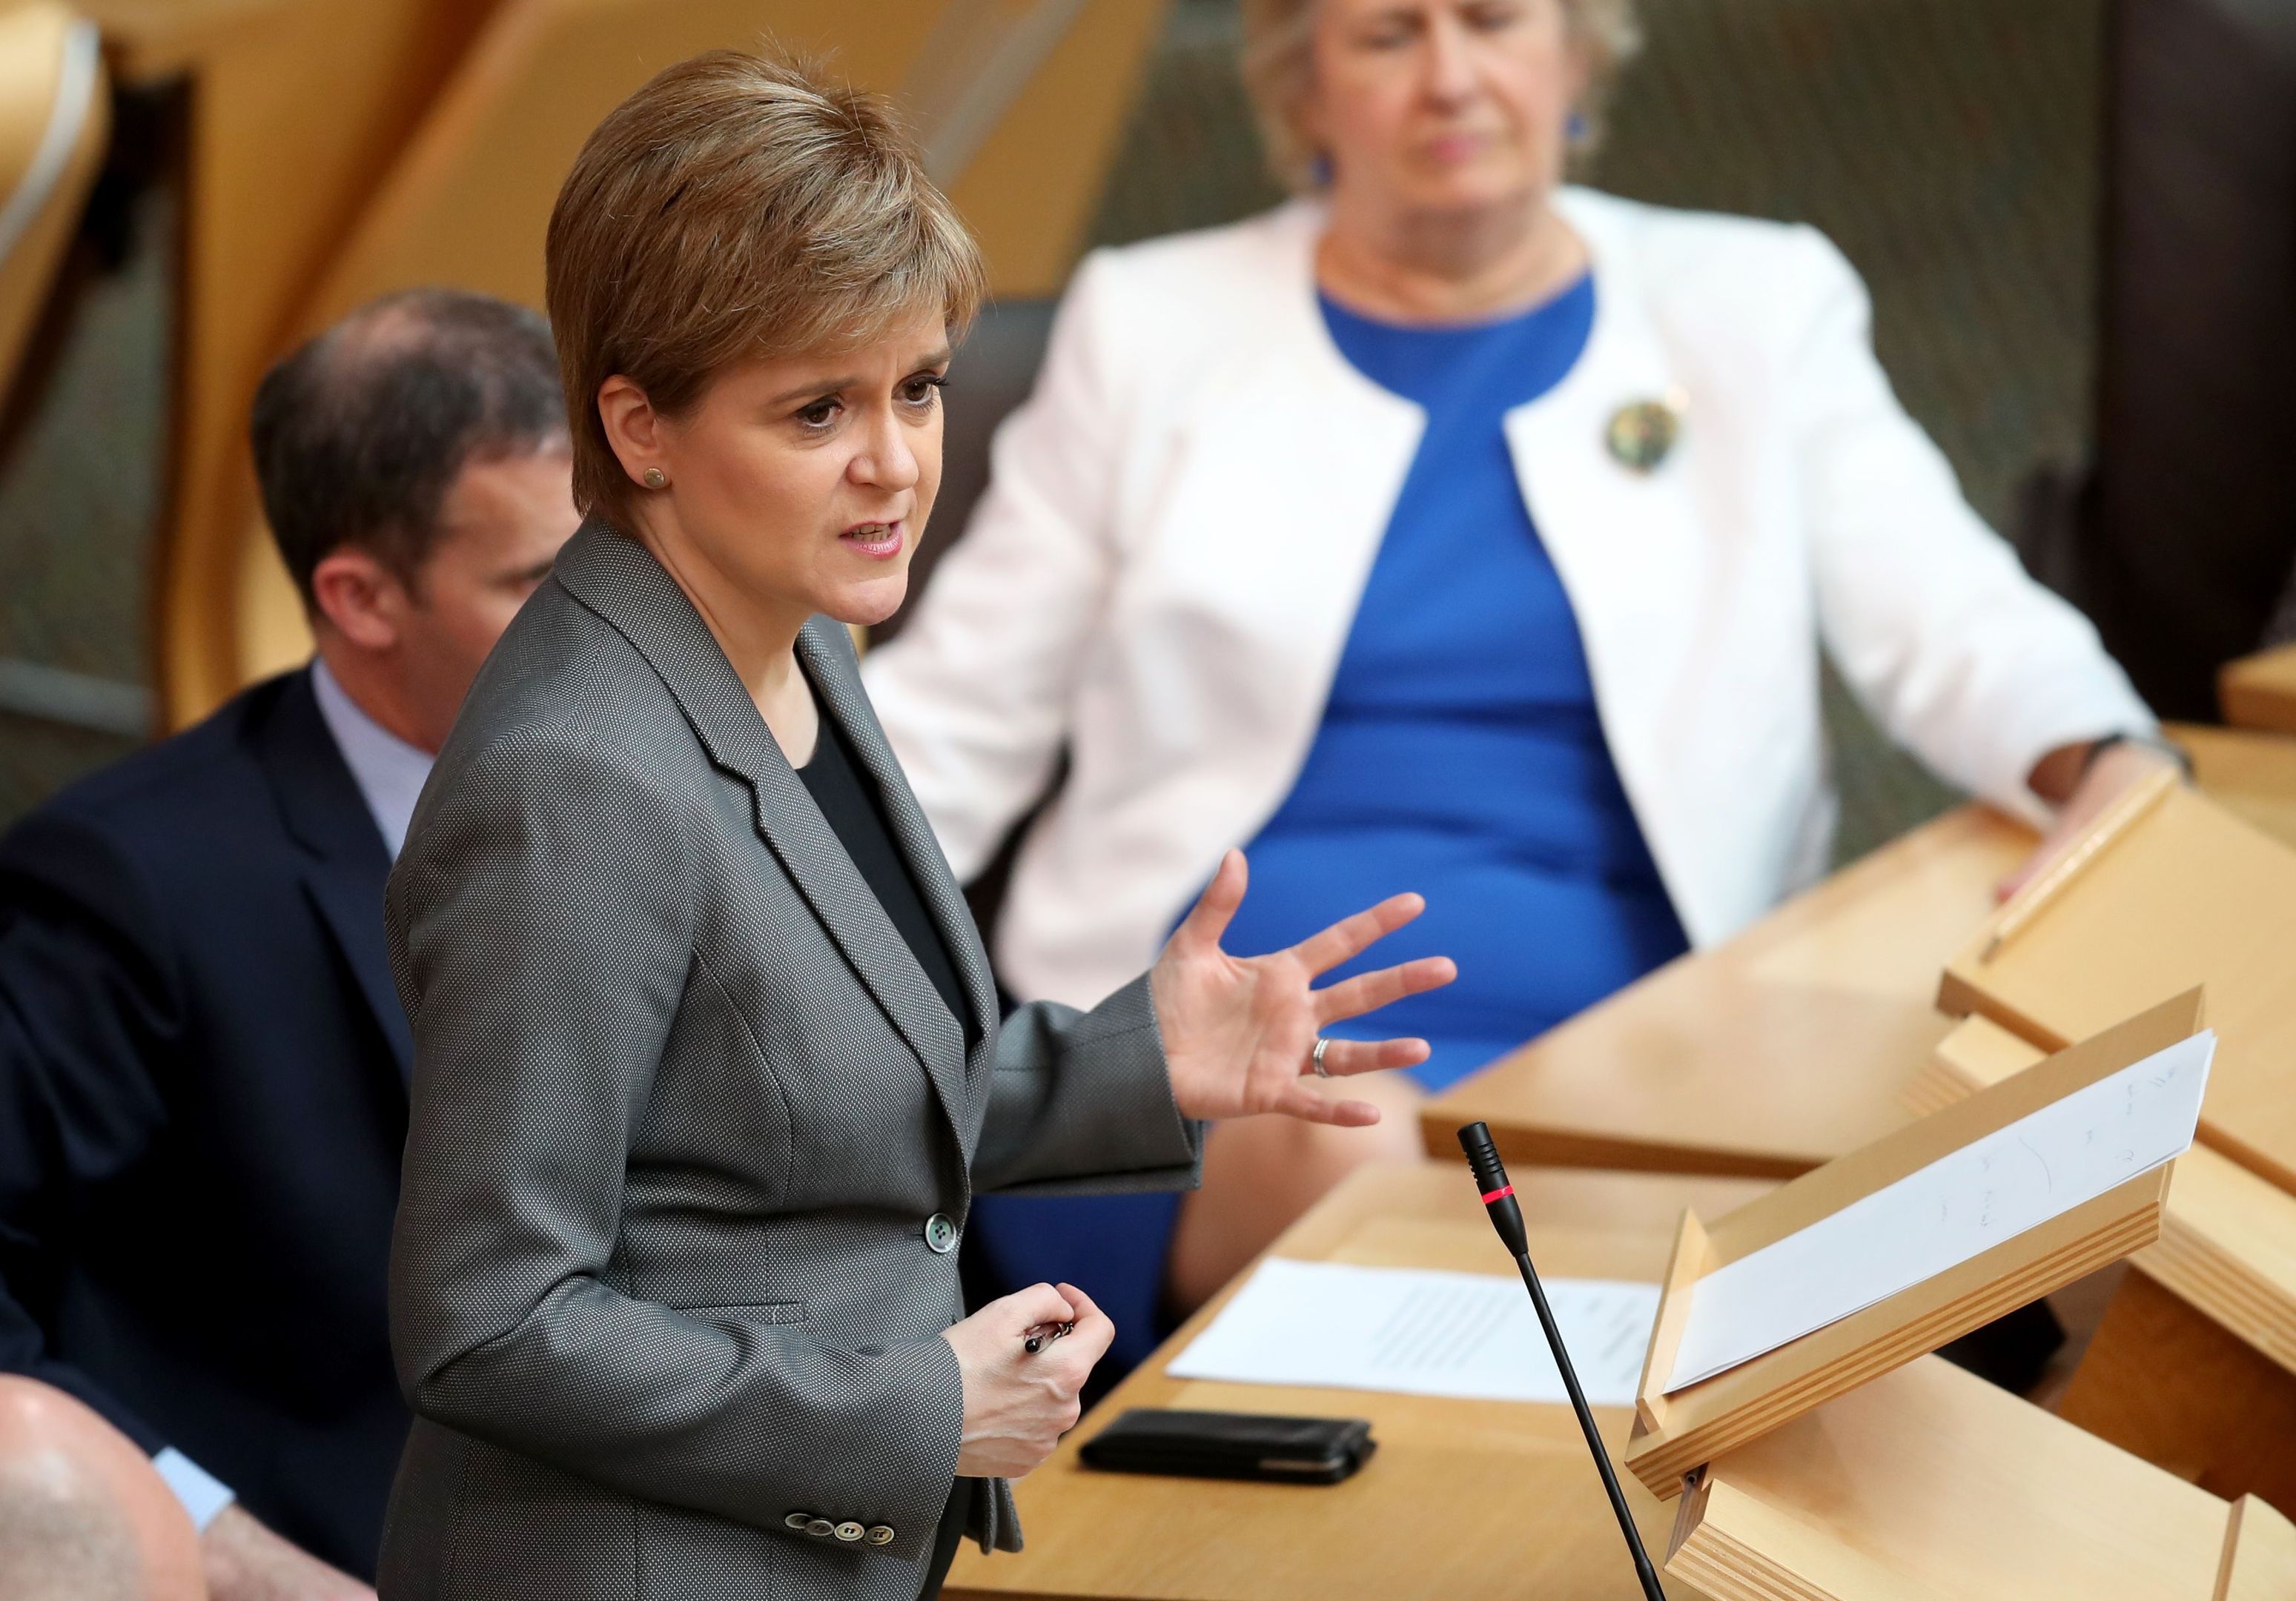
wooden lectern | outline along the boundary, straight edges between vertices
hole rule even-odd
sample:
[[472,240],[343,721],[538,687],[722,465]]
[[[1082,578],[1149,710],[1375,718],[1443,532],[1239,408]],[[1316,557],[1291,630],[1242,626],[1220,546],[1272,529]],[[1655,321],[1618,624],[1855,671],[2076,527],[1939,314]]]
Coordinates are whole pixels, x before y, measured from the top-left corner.
[[[1004,1597],[1197,1601],[1390,1601],[1410,1597],[1547,1596],[1576,1601],[1639,1601],[1640,1592],[1600,1484],[1568,1407],[1175,1380],[1163,1368],[1234,1294],[1233,1285],[1101,1403],[1046,1466],[1015,1485],[1028,1549],[986,1558],[969,1545],[959,1556],[945,1593],[955,1601]],[[1093,1472],[1079,1466],[1076,1449],[1128,1408],[1185,1408],[1368,1417],[1380,1450],[1357,1477],[1331,1488],[1240,1483]],[[1373,1168],[1356,1173],[1277,1241],[1269,1254],[1301,1259],[1514,1275],[1460,1163]],[[1685,1207],[1718,1214],[1763,1193],[1760,1182],[1621,1173],[1518,1171],[1513,1178],[1542,1273],[1657,1281]],[[1667,1511],[1630,1479],[1624,1485],[1650,1550],[1663,1549]],[[1623,1444],[1631,1414],[1624,1409],[1596,1411],[1614,1453]]]
[[2229,1504],[1933,1357],[1881,1378],[1710,1464],[1681,1503],[1665,1571],[1723,1601],[2296,1601],[2296,1526],[2259,1500]]
[[1704,1226],[1695,1211],[1685,1215],[1669,1271],[1642,1381],[1626,1465],[1656,1496],[1680,1494],[1684,1475],[1719,1455],[2159,1239],[2174,1163],[2144,1171],[2045,1221],[1992,1244],[1981,1254],[1743,1362],[1677,1390],[1668,1387],[1702,1278],[1808,1227],[2079,1090],[2161,1052],[2200,1031],[2201,997],[2193,992],[2151,1009],[2024,1072],[2015,1074]]
[[2193,761],[2194,780],[2204,794],[2234,815],[2290,847],[2296,847],[2296,739],[2284,734],[2179,724],[2165,731]]
[[1933,1008],[1937,969],[1995,905],[1995,886],[2028,854],[2035,836],[1990,809],[1972,805],[1919,828],[1790,902],[1722,947],[1682,958],[1454,1087],[1422,1114],[1430,1153],[1456,1160],[1456,1128],[1480,1119],[1508,1161],[1792,1179],[1905,1123],[1900,1091],[1950,1025]]
[[[2061,1414],[2102,1437],[2224,1496],[2254,1494],[2296,1516],[2296,1197],[2213,1150],[2197,1146],[2177,1163],[2166,1201],[2161,1238],[2132,1258],[2136,1271],[2118,1289],[2058,1408]],[[2043,1053],[1986,1018],[1972,1017],[1950,1033],[1911,1092],[1916,1111],[1930,1111],[2043,1060]]]
[[2296,1191],[2296,853],[2163,772],[2119,802],[2087,836],[1991,918],[1947,966],[1939,1004],[1952,1016],[1984,1015],[2035,1046],[2052,1050],[2092,1035],[2137,1009],[2205,984],[2210,1021],[2221,1038],[2201,1125],[2201,1139],[2284,1189]]
[[2230,662],[2219,671],[2218,700],[2226,721],[2236,727],[2284,733],[2296,733],[2296,645],[2289,645]]

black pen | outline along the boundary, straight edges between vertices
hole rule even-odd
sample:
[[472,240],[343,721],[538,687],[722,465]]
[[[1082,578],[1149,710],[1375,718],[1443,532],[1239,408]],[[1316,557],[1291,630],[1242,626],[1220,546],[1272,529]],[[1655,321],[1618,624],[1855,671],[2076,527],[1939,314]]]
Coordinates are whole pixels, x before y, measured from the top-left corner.
[[1029,1354],[1036,1354],[1048,1343],[1070,1334],[1075,1327],[1075,1320],[1034,1325],[1025,1332],[1024,1349]]

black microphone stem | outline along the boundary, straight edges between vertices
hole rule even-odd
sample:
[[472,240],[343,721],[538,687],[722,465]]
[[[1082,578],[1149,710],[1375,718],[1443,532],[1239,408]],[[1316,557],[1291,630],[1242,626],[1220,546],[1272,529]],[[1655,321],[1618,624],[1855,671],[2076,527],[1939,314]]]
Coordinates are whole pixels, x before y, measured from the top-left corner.
[[1529,1254],[1527,1236],[1519,1205],[1485,1123],[1477,1122],[1458,1130],[1458,1136],[1488,1213],[1508,1252],[1515,1260],[1632,1558],[1646,1601],[1665,1601],[1664,1595],[1625,1499]]
[[1556,1361],[1571,1405],[1595,1460],[1610,1502],[1628,1546],[1646,1601],[1666,1601],[1655,1571],[1646,1553],[1574,1370],[1530,1257],[1527,1253],[1516,1254],[1515,1260]]

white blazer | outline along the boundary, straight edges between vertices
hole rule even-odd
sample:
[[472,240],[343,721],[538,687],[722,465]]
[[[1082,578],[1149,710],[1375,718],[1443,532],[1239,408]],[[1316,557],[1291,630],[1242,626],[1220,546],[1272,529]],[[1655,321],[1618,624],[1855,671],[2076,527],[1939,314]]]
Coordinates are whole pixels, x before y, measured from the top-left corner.
[[[876,709],[960,878],[977,873],[1070,751],[1068,782],[1024,841],[998,931],[999,973],[1018,996],[1088,1004],[1140,972],[1226,847],[1249,842],[1287,796],[1313,739],[1367,575],[1423,428],[1421,410],[1357,373],[1327,336],[1312,274],[1321,208],[1299,201],[1240,225],[1090,255],[1066,294],[1035,393],[995,439],[992,488],[899,638],[865,663]],[[1591,250],[1598,309],[1585,354],[1557,387],[1505,422],[1526,504],[1574,605],[1610,750],[1674,904],[1694,944],[1719,942],[1824,870],[1836,808],[1819,706],[1819,641],[1882,729],[1945,777],[2018,814],[2041,815],[2023,781],[2037,758],[2061,744],[2154,723],[2082,615],[2036,584],[1963,499],[1948,462],[1898,404],[1870,347],[1868,298],[1847,260],[1812,229],[1664,209],[1573,188],[1560,204]],[[1678,443],[1653,471],[1632,471],[1604,446],[1617,409],[1672,393],[1685,399]]]

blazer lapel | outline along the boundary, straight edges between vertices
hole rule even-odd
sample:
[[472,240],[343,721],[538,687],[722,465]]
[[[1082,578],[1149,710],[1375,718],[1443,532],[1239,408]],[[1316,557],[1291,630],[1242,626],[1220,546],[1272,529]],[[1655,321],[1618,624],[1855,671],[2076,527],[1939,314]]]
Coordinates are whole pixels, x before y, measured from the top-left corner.
[[[1128,559],[1127,600],[1179,618],[1190,633],[1188,648],[1223,657],[1218,694],[1164,708],[1201,742],[1222,751],[1222,782],[1201,787],[1196,837],[1224,842],[1250,840],[1289,794],[1316,734],[1368,578],[1426,426],[1417,404],[1375,384],[1349,363],[1330,335],[1318,298],[1312,256],[1323,225],[1320,208],[1300,202],[1283,211],[1267,243],[1267,266],[1239,284],[1253,298],[1253,337],[1228,353],[1203,380],[1158,486],[1152,533]],[[1157,887],[1157,898],[1177,916],[1217,860],[1160,862],[1177,880]]]
[[303,852],[300,873],[307,894],[332,937],[393,1054],[403,1083],[411,1075],[412,1033],[390,971],[384,928],[384,890],[390,866],[387,851],[369,809],[324,724],[305,671],[287,680],[271,717],[257,737],[258,758],[271,782],[287,830]]
[[[860,981],[923,1065],[960,1142],[968,1125],[963,1032],[778,746],[708,626],[668,573],[639,543],[594,521],[586,525],[561,554],[554,570],[557,581],[627,639],[644,656],[676,701],[714,764],[747,782],[753,798],[753,826],[813,910]],[[822,678],[807,650],[800,658],[818,688]]]
[[[1668,806],[1681,787],[1669,783],[1668,747],[1680,742],[1680,690],[1702,682],[1697,653],[1710,648],[1699,625],[1718,553],[1696,502],[1703,431],[1728,421],[1698,414],[1644,301],[1631,252],[1611,239],[1598,211],[1571,202],[1566,191],[1564,210],[1590,249],[1597,298],[1596,319],[1587,349],[1566,378],[1546,395],[1508,415],[1506,433],[1525,502],[1570,599],[1586,650],[1604,732],[1621,779],[1676,905],[1698,935],[1701,912],[1681,865],[1687,854],[1680,818]],[[1639,471],[1616,457],[1605,442],[1611,421],[1622,407],[1666,401],[1680,407],[1677,438],[1656,466]]]

